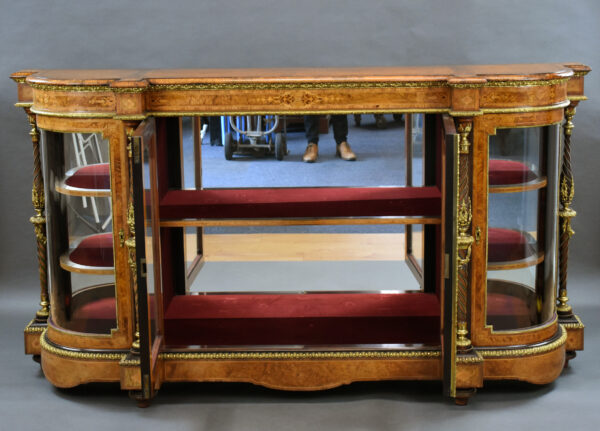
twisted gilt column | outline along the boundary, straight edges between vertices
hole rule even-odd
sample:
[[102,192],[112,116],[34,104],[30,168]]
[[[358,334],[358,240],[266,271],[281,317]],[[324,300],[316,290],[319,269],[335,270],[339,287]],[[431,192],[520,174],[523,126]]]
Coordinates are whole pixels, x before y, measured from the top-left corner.
[[49,303],[47,268],[47,246],[46,229],[45,206],[44,183],[42,175],[42,171],[40,153],[40,136],[37,127],[35,114],[32,114],[28,108],[26,111],[31,128],[29,133],[33,144],[33,159],[34,157],[33,172],[32,203],[36,214],[29,219],[34,227],[37,240],[37,253],[39,266],[40,288],[40,304],[41,308],[36,312],[35,323],[46,323],[49,315]]
[[576,110],[575,108],[576,104],[572,102],[570,106],[565,109],[565,122],[563,125],[564,138],[563,159],[560,180],[560,203],[561,207],[559,211],[560,223],[559,267],[559,291],[557,309],[559,316],[563,318],[567,318],[572,316],[572,307],[568,304],[567,287],[567,277],[568,255],[569,241],[574,232],[571,226],[571,218],[576,217],[576,212],[570,207],[574,196],[574,184],[571,167],[571,134],[574,127],[572,120]]

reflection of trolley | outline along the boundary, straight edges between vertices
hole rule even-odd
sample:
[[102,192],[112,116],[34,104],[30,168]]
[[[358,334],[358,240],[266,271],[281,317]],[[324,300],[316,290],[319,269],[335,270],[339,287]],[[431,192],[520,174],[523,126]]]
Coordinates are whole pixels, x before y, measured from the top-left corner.
[[287,153],[285,116],[282,127],[280,127],[280,116],[274,115],[252,116],[222,117],[221,121],[222,131],[224,132],[223,139],[225,158],[231,160],[234,154],[239,155],[260,155],[275,154],[276,160],[282,160]]

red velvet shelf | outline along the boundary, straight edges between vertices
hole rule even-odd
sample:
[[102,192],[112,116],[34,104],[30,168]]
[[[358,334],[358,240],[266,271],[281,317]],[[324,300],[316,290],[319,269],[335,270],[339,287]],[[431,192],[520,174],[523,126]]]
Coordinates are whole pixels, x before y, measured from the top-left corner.
[[[402,344],[417,343],[439,345],[440,321],[440,304],[436,295],[423,293],[389,294],[340,293],[326,294],[264,294],[182,295],[173,298],[165,314],[165,342],[170,346],[207,345],[281,345]],[[504,294],[490,293],[487,306],[488,320],[499,325],[518,323],[530,326],[530,309],[523,299]],[[112,327],[116,319],[116,300],[112,297],[92,301],[74,311],[73,320],[77,321],[77,327],[94,328]]]
[[437,187],[399,187],[347,188],[283,188],[186,190],[174,190],[166,193],[161,200],[159,210],[161,219],[214,218],[227,218],[231,219],[256,218],[350,217],[385,216],[441,216],[441,193]]
[[535,241],[530,235],[520,231],[511,229],[488,227],[488,262],[492,263],[501,262],[511,262],[525,259],[536,255],[535,245]]
[[110,196],[111,181],[110,180],[110,168],[109,163],[102,163],[88,165],[72,169],[66,173],[65,179],[56,186],[57,191],[64,194],[79,196],[100,196],[98,197]]
[[489,174],[489,186],[513,185],[527,183],[535,180],[537,176],[526,164],[516,161],[500,159],[490,159],[488,168]]
[[172,346],[199,345],[329,345],[354,344],[427,344],[440,345],[440,305],[436,295],[420,293],[402,294],[291,294],[174,296],[165,314],[165,343]]
[[74,172],[65,179],[65,184],[71,187],[86,189],[110,189],[110,170],[109,163],[102,163],[100,164],[93,164],[77,168]]
[[68,254],[61,257],[61,267],[67,270],[74,272],[105,274],[110,274],[114,272],[113,235],[112,231],[108,233],[96,234],[88,236],[82,239]]

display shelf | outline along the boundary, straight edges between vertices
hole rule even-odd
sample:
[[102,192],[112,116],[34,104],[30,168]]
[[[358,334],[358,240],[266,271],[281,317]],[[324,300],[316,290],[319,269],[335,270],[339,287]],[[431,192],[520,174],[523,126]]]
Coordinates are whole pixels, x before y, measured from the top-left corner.
[[547,177],[540,177],[526,183],[513,184],[509,185],[497,185],[489,187],[489,193],[507,193],[522,192],[541,189],[547,185]]
[[519,192],[539,189],[547,186],[547,178],[537,174],[524,163],[517,161],[501,159],[489,159],[489,193],[506,193]]
[[172,297],[165,314],[165,340],[168,345],[308,345],[393,344],[416,343],[439,345],[440,315],[439,299],[436,294],[416,293],[338,293],[232,294],[182,295]]
[[367,188],[319,187],[315,188],[297,188],[277,189],[273,188],[241,189],[173,190],[168,191],[160,202],[160,219],[210,218],[221,219],[293,218],[313,217],[320,218],[343,217],[425,216],[439,217],[441,213],[441,193],[437,187],[371,187]]
[[67,171],[63,180],[57,183],[55,187],[58,192],[62,194],[74,196],[103,197],[108,197],[111,195],[110,184],[110,168],[109,163],[102,163],[98,164],[93,164],[75,168]]
[[533,236],[529,233],[513,229],[490,227],[488,230],[488,269],[492,270],[513,269],[536,265],[543,261],[544,257],[544,253],[536,249],[536,242]]
[[67,271],[88,274],[108,275],[114,273],[113,236],[113,232],[96,234],[85,237],[74,244],[67,253],[60,256],[60,266]]

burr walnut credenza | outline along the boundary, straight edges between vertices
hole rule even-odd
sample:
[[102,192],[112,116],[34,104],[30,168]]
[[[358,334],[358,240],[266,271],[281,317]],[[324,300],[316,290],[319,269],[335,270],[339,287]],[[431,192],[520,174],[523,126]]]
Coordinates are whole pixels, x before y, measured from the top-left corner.
[[[574,187],[570,156],[574,109],[584,97],[584,77],[591,69],[581,64],[531,64],[523,65],[306,69],[174,70],[25,70],[11,75],[18,86],[18,104],[28,114],[33,145],[33,202],[42,305],[25,329],[25,351],[39,361],[47,379],[57,387],[72,387],[90,382],[116,382],[142,405],[149,403],[163,383],[179,381],[248,382],[282,390],[319,390],[359,381],[396,380],[437,380],[443,382],[444,394],[462,405],[487,380],[518,380],[539,384],[551,383],[582,347],[584,326],[567,301],[567,267]],[[402,138],[405,181],[401,184],[276,187],[209,187],[203,179],[201,143],[204,117],[243,118],[251,122],[309,114],[387,114],[404,115]],[[386,225],[400,230],[398,247],[406,249],[401,264],[409,278],[390,278],[386,289],[374,289],[366,282],[363,289],[315,291],[308,282],[294,291],[285,282],[275,291],[247,290],[241,282],[232,288],[215,281],[193,287],[207,266],[206,244],[211,229],[314,226],[351,229]]]

